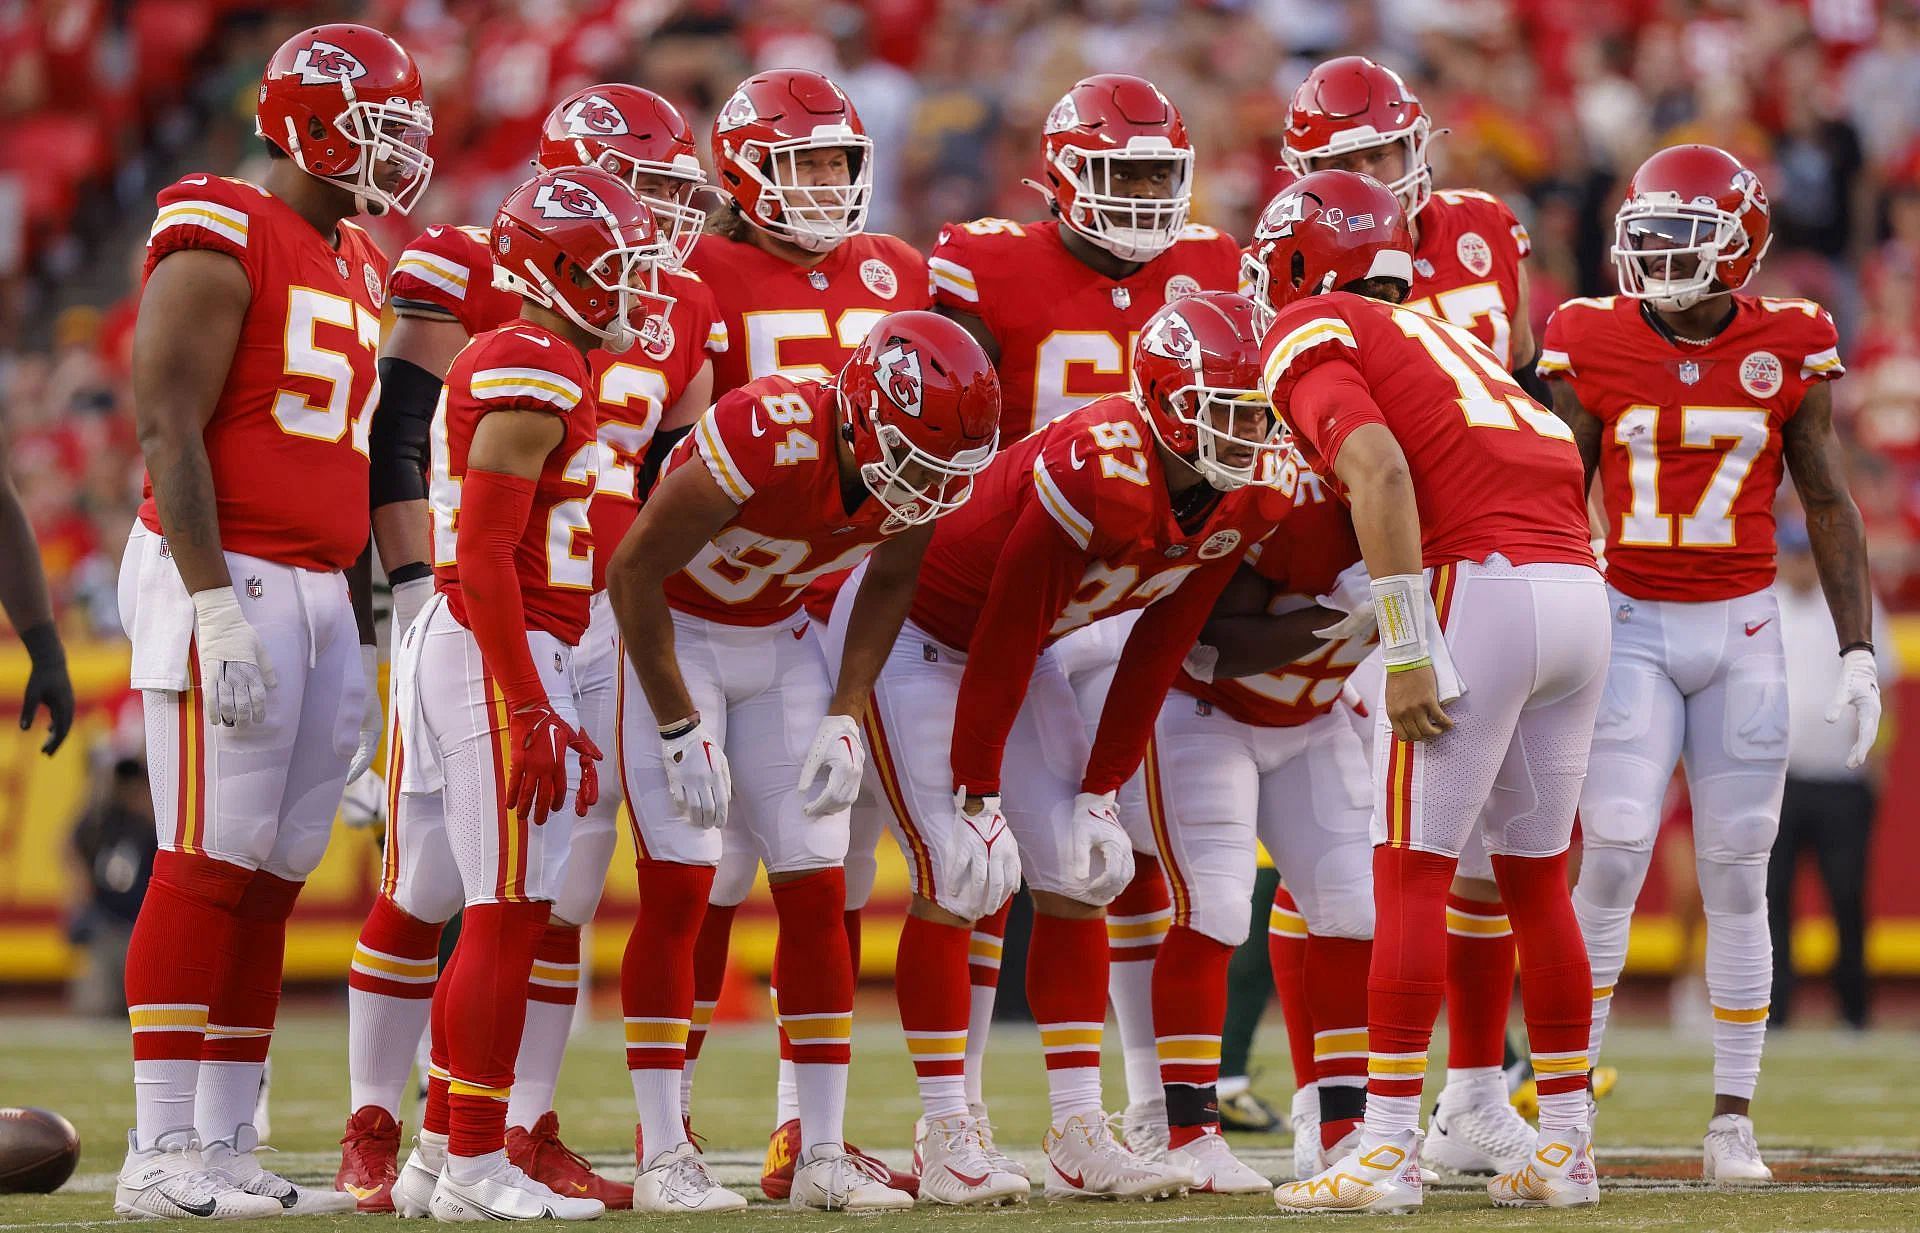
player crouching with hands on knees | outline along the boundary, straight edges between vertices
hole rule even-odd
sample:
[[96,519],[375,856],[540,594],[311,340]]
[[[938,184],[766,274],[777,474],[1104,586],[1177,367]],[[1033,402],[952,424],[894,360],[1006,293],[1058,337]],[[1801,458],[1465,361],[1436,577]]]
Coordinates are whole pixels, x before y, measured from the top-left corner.
[[[906,615],[936,518],[960,507],[997,447],[999,380],[978,344],[958,325],[922,310],[882,317],[832,382],[764,376],[722,396],[678,447],[611,564],[609,589],[630,663],[621,709],[619,763],[635,822],[642,907],[622,975],[628,1051],[645,1148],[635,1209],[714,1210],[743,1202],[711,1181],[685,1134],[679,1087],[693,1000],[693,952],[727,824],[745,828],[768,874],[779,920],[780,1019],[794,1047],[803,1143],[790,1197],[793,1206],[858,1211],[910,1206],[914,1200],[844,1148],[843,1131],[854,975],[842,918],[849,818],[866,763],[858,717]],[[807,630],[801,595],[810,582],[866,561],[863,582],[845,589],[853,614],[837,681]]]
[[571,657],[588,623],[594,548],[587,516],[599,450],[586,351],[598,345],[619,349],[671,304],[656,288],[674,256],[645,203],[621,180],[596,168],[544,172],[508,195],[491,229],[497,280],[526,298],[519,321],[476,337],[452,364],[434,424],[434,550],[438,588],[396,653],[397,766],[402,792],[443,794],[445,838],[462,882],[466,905],[460,942],[436,991],[431,1022],[433,1063],[421,1139],[395,1190],[398,1204],[411,1174],[435,1168],[427,1153],[445,1155],[428,1207],[438,1219],[594,1219],[605,1211],[598,1199],[561,1196],[506,1161],[506,1114],[534,954],[565,871],[572,820],[596,801],[598,749],[578,726]]

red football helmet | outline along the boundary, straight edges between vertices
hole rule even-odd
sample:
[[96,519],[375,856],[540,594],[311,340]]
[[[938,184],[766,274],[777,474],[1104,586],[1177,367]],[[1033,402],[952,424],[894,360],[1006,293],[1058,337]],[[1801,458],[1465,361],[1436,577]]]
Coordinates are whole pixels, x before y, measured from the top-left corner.
[[597,167],[573,167],[542,172],[512,191],[502,203],[491,228],[496,284],[563,315],[577,326],[606,341],[609,352],[624,352],[645,329],[658,328],[675,301],[659,289],[660,273],[676,267],[676,254],[656,226],[649,207],[623,180]]
[[[1102,74],[1082,79],[1052,107],[1046,120],[1043,139],[1047,184],[1026,181],[1048,197],[1063,224],[1123,261],[1145,263],[1161,255],[1175,243],[1190,217],[1193,150],[1178,110],[1157,87],[1142,78],[1121,74]],[[1166,163],[1170,170],[1167,196],[1141,196],[1115,185],[1115,168],[1127,164]]]
[[[742,83],[720,109],[713,126],[712,155],[719,184],[750,223],[809,252],[825,252],[864,230],[872,186],[871,143],[848,96],[822,74],[800,69],[775,69],[755,75]],[[805,151],[844,149],[849,167],[848,184],[815,184],[799,162]]]
[[875,324],[836,379],[845,432],[869,492],[889,511],[888,531],[918,525],[958,508],[970,495],[974,477],[992,461],[998,442],[1001,393],[996,371],[972,335],[951,320],[929,311],[913,310],[891,313]]
[[1316,170],[1318,161],[1390,145],[1402,145],[1404,153],[1403,169],[1380,176],[1400,199],[1408,218],[1415,216],[1431,198],[1432,176],[1426,151],[1433,131],[1420,103],[1396,72],[1362,56],[1344,56],[1320,63],[1297,88],[1290,105],[1282,157],[1287,166],[1302,177]]
[[705,182],[692,129],[678,110],[665,97],[633,85],[610,83],[580,89],[555,106],[544,122],[535,164],[543,170],[578,165],[597,166],[620,177],[640,192],[642,177],[664,178],[673,182],[669,195],[641,192],[661,230],[684,262],[705,223],[706,213],[694,203]]
[[[1130,379],[1132,394],[1162,445],[1186,460],[1217,490],[1231,490],[1248,484],[1277,458],[1282,433],[1261,385],[1261,326],[1255,304],[1244,296],[1227,292],[1204,292],[1175,299],[1153,314],[1137,336],[1131,356]],[[1245,462],[1227,456],[1244,452]]]
[[1757,176],[1730,153],[1709,145],[1682,145],[1658,151],[1637,168],[1616,216],[1612,254],[1620,293],[1666,311],[1681,311],[1710,296],[1738,291],[1747,283],[1770,245],[1769,203]]
[[1258,308],[1268,315],[1301,298],[1337,289],[1362,279],[1395,278],[1410,288],[1413,280],[1412,239],[1399,198],[1377,179],[1357,173],[1331,170],[1307,174],[1275,196],[1262,211],[1251,243],[1242,257],[1241,282]]
[[410,55],[392,38],[367,26],[345,23],[316,26],[286,40],[269,60],[260,85],[255,132],[281,150],[308,173],[354,192],[360,212],[379,215],[393,209],[404,215],[417,203],[430,181],[434,161],[426,151],[433,125],[418,69]]

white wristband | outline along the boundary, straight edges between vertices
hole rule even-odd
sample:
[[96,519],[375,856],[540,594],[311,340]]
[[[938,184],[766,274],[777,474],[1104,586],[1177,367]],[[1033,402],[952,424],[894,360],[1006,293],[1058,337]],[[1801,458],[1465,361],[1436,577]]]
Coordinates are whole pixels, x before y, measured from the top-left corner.
[[1431,648],[1429,639],[1431,600],[1422,574],[1402,574],[1373,579],[1370,584],[1375,607],[1379,639],[1388,671],[1423,666],[1431,662]]

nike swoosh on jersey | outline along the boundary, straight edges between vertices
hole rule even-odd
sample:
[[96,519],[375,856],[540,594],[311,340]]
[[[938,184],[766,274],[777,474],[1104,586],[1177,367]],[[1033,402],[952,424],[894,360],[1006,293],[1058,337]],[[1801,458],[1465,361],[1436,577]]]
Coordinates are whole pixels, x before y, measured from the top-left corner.
[[1075,470],[1081,469],[1085,465],[1083,460],[1077,455],[1077,441],[1069,443],[1069,460],[1072,467]]
[[1746,636],[1750,637],[1754,636],[1762,629],[1771,622],[1772,618],[1768,618],[1758,622],[1749,622],[1744,625],[1744,631]]
[[517,335],[544,348],[550,347],[550,342],[547,338],[537,335],[523,332]]
[[209,177],[203,175],[192,177],[186,177],[182,179],[182,183],[197,185],[203,185],[209,183]]
[[757,438],[762,437],[766,434],[758,418],[757,410],[750,411],[750,425],[753,436]]

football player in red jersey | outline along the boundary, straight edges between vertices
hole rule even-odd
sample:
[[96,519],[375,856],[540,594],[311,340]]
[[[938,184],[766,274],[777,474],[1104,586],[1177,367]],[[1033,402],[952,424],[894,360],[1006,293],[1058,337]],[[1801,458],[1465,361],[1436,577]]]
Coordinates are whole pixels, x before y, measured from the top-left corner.
[[1239,253],[1231,236],[1189,222],[1194,152],[1178,110],[1150,81],[1119,73],[1084,78],[1059,100],[1048,115],[1042,140],[1047,184],[1035,185],[1048,200],[1053,218],[1035,224],[989,217],[945,226],[928,262],[936,309],[966,326],[993,358],[1005,388],[1001,439],[1009,443],[1093,398],[1126,390],[1130,342],[1146,320],[1169,300],[1201,290],[1232,290]]
[[[637,1187],[687,1195],[681,1208],[738,1206],[738,1198],[712,1184],[684,1129],[679,1082],[694,1003],[693,956],[726,827],[745,832],[768,873],[780,925],[776,964],[783,977],[777,1008],[796,1069],[801,1146],[788,1194],[793,1207],[867,1211],[912,1205],[913,1195],[887,1185],[884,1171],[847,1150],[842,1139],[854,975],[843,921],[849,808],[859,791],[866,756],[857,719],[907,609],[935,520],[960,507],[994,451],[999,410],[998,379],[975,341],[951,321],[918,310],[883,316],[832,383],[765,376],[723,396],[679,446],[612,565],[610,587],[633,672],[623,680],[619,759],[635,821],[643,906],[623,974],[629,1059],[648,1162]],[[801,595],[813,580],[866,563],[863,583],[844,591],[852,628],[835,675],[809,633]]]
[[[1503,201],[1476,190],[1434,190],[1427,155],[1433,123],[1398,73],[1364,57],[1348,55],[1323,62],[1312,70],[1293,95],[1281,158],[1298,175],[1331,168],[1371,174],[1390,186],[1405,208],[1414,243],[1414,283],[1404,306],[1459,325],[1488,345],[1506,370],[1524,369],[1534,355],[1525,260],[1531,249],[1526,231]],[[1449,1031],[1447,1082],[1423,1147],[1424,1158],[1437,1168],[1464,1173],[1494,1173],[1522,1164],[1533,1146],[1533,1130],[1510,1106],[1501,1065],[1515,969],[1514,942],[1484,848],[1476,839],[1468,843],[1450,897],[1446,1009]],[[1364,697],[1378,691],[1382,671],[1377,655],[1364,662],[1353,677]],[[1318,1116],[1309,1102],[1296,1095],[1296,1115]]]
[[1460,326],[1397,306],[1412,281],[1412,243],[1398,199],[1374,178],[1330,170],[1303,177],[1264,209],[1251,248],[1251,282],[1277,315],[1263,342],[1263,380],[1313,469],[1334,483],[1347,501],[1367,571],[1388,674],[1376,720],[1374,892],[1379,923],[1368,979],[1369,1075],[1365,1117],[1356,1146],[1318,1175],[1279,1187],[1275,1200],[1284,1211],[1399,1211],[1421,1204],[1419,1106],[1428,1046],[1445,985],[1445,895],[1467,835],[1480,826],[1521,946],[1521,987],[1542,1106],[1538,1148],[1520,1172],[1498,1174],[1488,1186],[1497,1204],[1570,1206],[1596,1202],[1586,1075],[1587,966],[1567,888],[1567,844],[1602,683],[1609,630],[1603,589],[1588,538],[1581,471],[1570,429],[1521,390],[1492,352]]
[[[825,383],[834,378],[875,323],[887,313],[929,307],[925,258],[897,237],[865,231],[874,151],[851,101],[837,85],[817,72],[774,68],[743,81],[715,117],[711,153],[717,185],[729,200],[694,249],[687,262],[714,290],[728,346],[716,360],[716,395],[772,374]],[[695,1021],[687,1050],[686,1093],[724,973],[733,913],[751,887],[758,863],[742,832],[729,832],[699,948]],[[790,1187],[799,1133],[791,1044],[782,1035],[776,1119],[761,1186],[770,1197],[785,1198]],[[856,808],[847,864],[849,945],[859,950],[859,911],[870,895],[876,871],[874,852],[884,822],[873,809]],[[832,574],[817,581],[812,605],[824,612],[840,579]],[[660,445],[672,445],[675,436],[662,433]],[[896,1184],[911,1185],[908,1175],[895,1175]]]
[[[1234,289],[1239,251],[1230,236],[1190,222],[1194,152],[1179,111],[1155,85],[1139,77],[1105,73],[1079,81],[1050,109],[1041,139],[1047,183],[1033,185],[1048,201],[1052,218],[1035,224],[990,217],[946,226],[928,261],[936,309],[968,327],[994,360],[1005,390],[1001,440],[1010,443],[1094,398],[1127,390],[1132,342],[1145,321],[1172,299],[1203,290]],[[1114,1002],[1129,1063],[1129,1117],[1165,1121],[1153,1059],[1149,972],[1168,892],[1151,848],[1138,855],[1135,884],[1122,892],[1109,919],[1116,927]],[[1061,651],[1089,726],[1096,725],[1125,623],[1110,623],[1079,634]],[[976,963],[966,1080],[976,1115],[983,1116],[982,1073],[999,973],[998,962]],[[974,944],[978,952],[998,958],[1006,917],[996,914],[978,923]]]
[[[361,1211],[391,1211],[399,1141],[398,1108],[435,986],[441,926],[463,902],[458,873],[439,835],[444,824],[439,798],[393,792],[381,889],[363,927],[349,975],[351,1108],[335,1186],[355,1193]],[[396,319],[379,359],[383,390],[371,432],[375,540],[394,586],[393,645],[432,592],[427,479],[430,423],[448,365],[470,338],[516,319],[524,299],[493,283],[494,257],[487,229],[436,225],[412,241],[396,263],[389,289]],[[593,619],[573,657],[582,725],[600,747],[612,749],[618,663],[617,632],[603,589],[605,563],[635,514],[654,434],[661,427],[689,424],[707,405],[713,379],[709,353],[724,346],[711,293],[696,277],[676,269],[660,271],[672,308],[643,322],[634,346],[618,354],[599,346],[590,353],[602,457],[588,515],[597,543]],[[610,786],[574,827],[568,870],[539,949],[508,1123],[509,1157],[529,1175],[567,1193],[587,1193],[617,1210],[631,1206],[630,1187],[594,1173],[561,1140],[552,1102],[579,991],[580,927],[592,917],[604,886],[621,798]],[[667,100],[633,85],[605,84],[583,88],[559,103],[546,119],[536,167],[596,166],[620,177],[646,201],[677,262],[690,250],[703,218],[696,204],[703,180],[690,127]]]
[[[1276,426],[1257,392],[1254,306],[1233,293],[1208,292],[1176,300],[1147,322],[1134,349],[1135,393],[1105,396],[1006,448],[984,476],[976,499],[936,531],[908,621],[881,674],[869,716],[875,769],[913,875],[914,898],[896,962],[896,986],[926,1118],[920,1193],[944,1203],[991,1203],[1026,1195],[1028,1181],[1006,1165],[967,1098],[963,1074],[970,1012],[969,945],[973,923],[999,910],[1025,874],[1037,907],[1027,989],[1046,1047],[1053,1124],[1045,1138],[1049,1197],[1173,1195],[1191,1182],[1183,1166],[1132,1156],[1113,1139],[1100,1103],[1099,1044],[1107,997],[1108,938],[1103,908],[1134,878],[1133,844],[1117,817],[1114,795],[1137,767],[1157,707],[1214,601],[1248,546],[1268,534],[1289,501],[1255,477],[1274,462]],[[1053,643],[1095,619],[1145,608],[1119,659],[1126,693],[1113,699],[1090,746]]]
[[1706,976],[1714,1017],[1714,1105],[1703,1147],[1705,1180],[1739,1184],[1770,1181],[1747,1114],[1759,1072],[1772,979],[1764,877],[1782,802],[1787,752],[1785,669],[1774,594],[1774,500],[1784,468],[1794,479],[1842,652],[1842,684],[1826,719],[1852,721],[1854,766],[1864,760],[1876,737],[1880,707],[1870,628],[1870,592],[1862,521],[1845,485],[1828,384],[1843,373],[1833,319],[1814,302],[1741,293],[1768,247],[1768,200],[1756,176],[1720,148],[1692,145],[1658,151],[1636,171],[1616,216],[1613,251],[1620,296],[1567,302],[1550,318],[1539,366],[1579,444],[1589,477],[1598,471],[1607,512],[1606,573],[1615,620],[1612,658],[1581,806],[1584,857],[1574,901],[1594,967],[1591,1060],[1597,1060],[1634,906],[1651,858],[1664,793],[1677,759],[1683,761],[1690,788],[1697,870],[1707,925]]
[[[621,351],[671,304],[659,289],[675,254],[647,206],[625,181],[596,167],[543,172],[507,195],[490,230],[496,283],[524,297],[519,320],[476,337],[454,360],[433,424],[433,553],[437,591],[404,635],[395,660],[394,775],[399,793],[440,793],[445,820],[436,837],[452,854],[465,898],[460,941],[433,998],[431,1066],[422,1134],[392,1192],[401,1213],[443,1219],[592,1219],[605,1212],[603,1201],[577,1193],[562,1195],[508,1161],[505,1151],[508,1102],[537,952],[567,872],[573,815],[584,816],[596,800],[599,751],[579,723],[572,653],[588,626],[596,550],[588,510],[601,460],[586,351],[601,344]],[[577,779],[569,778],[569,751],[577,755]]]
[[387,261],[349,215],[407,209],[428,183],[430,118],[416,64],[392,38],[360,25],[309,28],[286,41],[269,60],[260,86],[257,127],[274,157],[261,185],[197,173],[163,189],[149,239],[133,356],[134,408],[148,471],[148,492],[122,561],[119,605],[133,644],[131,684],[143,691],[160,856],[129,946],[128,993],[134,1044],[136,1122],[114,1200],[122,1216],[219,1218],[351,1208],[351,1197],[297,1187],[258,1165],[252,1119],[277,1007],[286,923],[302,883],[321,858],[345,783],[368,765],[381,728],[364,571],[352,569],[367,547],[367,441]]
[[[1322,604],[1355,604],[1329,595],[1366,587],[1349,515],[1330,487],[1290,453],[1276,481],[1293,505],[1280,531],[1248,552],[1248,565],[1215,606],[1196,652],[1162,705],[1144,765],[1143,820],[1171,884],[1171,927],[1152,967],[1153,1022],[1169,1120],[1169,1151],[1206,1191],[1265,1191],[1270,1184],[1225,1148],[1216,1093],[1229,959],[1248,934],[1258,843],[1272,856],[1307,925],[1305,992],[1287,1014],[1304,1020],[1307,1083],[1324,1082],[1333,1114],[1323,1128],[1336,1145],[1358,1125],[1365,1079],[1366,985],[1354,977],[1368,967],[1374,916],[1370,867],[1370,773],[1363,747],[1340,704],[1343,683],[1374,642],[1366,619],[1350,622]],[[1311,1125],[1295,1128],[1297,1157],[1320,1169],[1322,1140]]]

